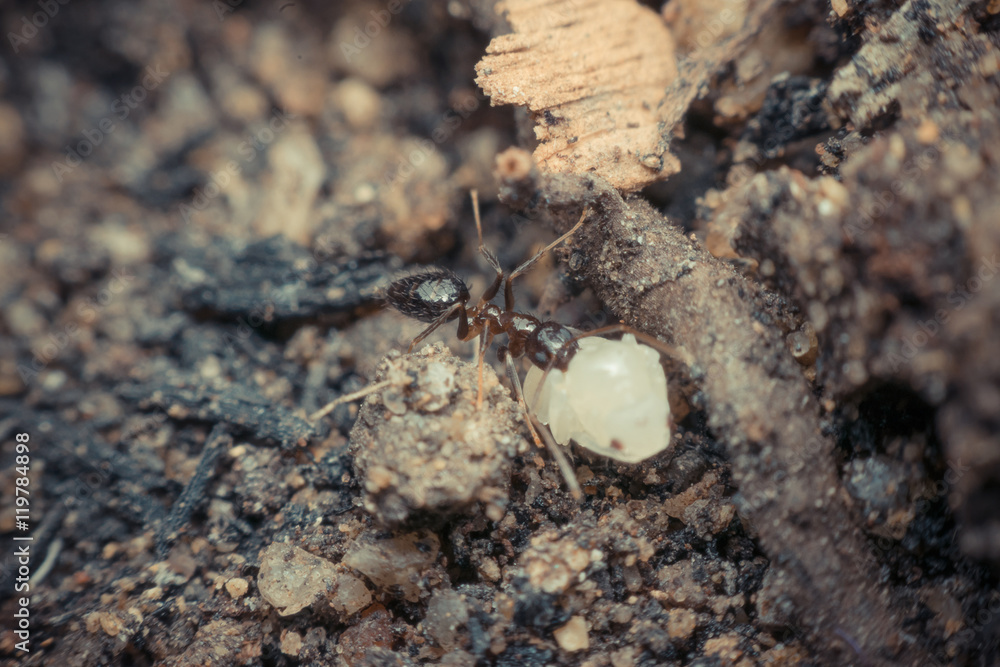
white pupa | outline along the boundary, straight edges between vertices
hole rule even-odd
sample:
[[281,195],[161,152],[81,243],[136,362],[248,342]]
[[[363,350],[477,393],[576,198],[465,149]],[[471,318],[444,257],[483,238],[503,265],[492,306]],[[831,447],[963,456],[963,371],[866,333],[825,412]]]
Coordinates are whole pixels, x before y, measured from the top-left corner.
[[665,450],[670,444],[669,408],[666,380],[657,350],[637,343],[634,335],[626,334],[618,341],[589,336],[578,340],[579,349],[570,361],[566,372],[551,369],[544,386],[534,397],[544,371],[534,366],[527,373],[524,384],[524,396],[538,419],[549,426],[556,441],[565,446],[572,438],[581,446],[605,456],[628,463],[639,462]]

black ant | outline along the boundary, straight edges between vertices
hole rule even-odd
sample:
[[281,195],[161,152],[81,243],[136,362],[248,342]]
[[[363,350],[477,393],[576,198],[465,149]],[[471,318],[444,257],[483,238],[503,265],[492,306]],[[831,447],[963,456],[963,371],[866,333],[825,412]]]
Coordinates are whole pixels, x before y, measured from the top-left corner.
[[[568,328],[556,322],[543,322],[531,315],[515,311],[512,280],[525,272],[549,251],[571,236],[583,223],[587,214],[585,210],[575,226],[508,274],[503,271],[497,258],[483,243],[477,191],[471,193],[479,243],[478,249],[496,273],[494,280],[473,307],[467,307],[471,295],[467,286],[455,273],[445,269],[436,269],[396,280],[386,290],[386,301],[401,313],[430,325],[411,342],[408,352],[443,324],[458,319],[457,337],[464,342],[480,336],[480,376],[477,408],[482,406],[482,359],[494,336],[506,333],[508,340],[507,345],[498,347],[498,358],[501,362],[526,355],[531,362],[540,368],[555,368],[564,370],[577,349],[576,335]],[[502,286],[504,290],[504,306],[502,310],[492,302]]]
[[[408,352],[443,324],[458,320],[457,337],[464,342],[479,336],[477,408],[481,409],[483,402],[483,358],[494,336],[506,334],[508,343],[498,347],[497,358],[506,364],[506,373],[515,391],[536,445],[542,444],[528,408],[513,359],[524,356],[543,373],[539,391],[550,370],[567,371],[570,362],[579,351],[578,340],[598,334],[618,332],[631,333],[653,347],[663,349],[661,342],[619,323],[580,333],[554,321],[542,321],[531,315],[516,311],[512,281],[526,271],[548,252],[573,235],[583,224],[588,214],[586,209],[573,227],[508,274],[504,272],[496,256],[484,246],[477,191],[473,190],[471,195],[480,251],[495,272],[495,278],[473,307],[468,306],[471,296],[467,284],[453,272],[440,268],[401,278],[391,283],[385,293],[386,302],[402,314],[429,324],[409,345]],[[579,498],[580,492],[571,467],[560,449],[548,436],[544,441],[556,459],[574,494]],[[386,381],[337,399],[312,416],[313,420],[320,418],[341,403],[354,400],[388,385]],[[503,287],[504,308],[491,303]],[[624,451],[625,446],[613,438],[609,443],[612,450]]]

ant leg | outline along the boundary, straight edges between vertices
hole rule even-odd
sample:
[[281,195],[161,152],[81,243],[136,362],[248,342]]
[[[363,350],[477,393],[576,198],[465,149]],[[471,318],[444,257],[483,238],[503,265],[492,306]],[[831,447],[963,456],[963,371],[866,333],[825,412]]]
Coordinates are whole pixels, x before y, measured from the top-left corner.
[[[539,422],[539,432],[542,436],[550,453],[556,462],[571,494],[575,500],[579,501],[583,498],[583,494],[573,468],[560,446],[554,440],[547,427],[543,427]],[[535,417],[529,414],[529,421],[535,421]]]
[[582,225],[589,212],[589,209],[584,209],[578,222],[567,232],[558,238],[540,251],[534,256],[519,266],[507,276],[504,286],[505,306],[505,310],[510,313],[514,308],[514,300],[512,284],[513,279],[526,271],[546,253],[564,241],[576,232]]
[[478,389],[477,394],[477,411],[481,411],[483,406],[483,375],[484,357],[491,341],[491,335],[487,326],[480,333],[480,343],[478,355],[478,380],[477,385]]
[[457,314],[460,318],[459,327],[459,333],[460,339],[468,330],[468,321],[464,304],[460,302],[453,305],[436,319],[422,332],[412,341],[407,350],[407,354],[411,353],[416,345]]
[[543,438],[547,448],[557,464],[574,499],[578,500],[582,499],[583,495],[573,469],[562,450],[544,429],[536,429],[535,420],[528,409],[512,356],[507,353],[507,347],[501,346],[498,350],[498,356],[502,356],[506,365],[506,373],[515,391],[515,395],[524,413],[528,427],[536,446],[541,448]]
[[488,289],[483,294],[479,301],[480,306],[492,300],[497,294],[503,281],[504,274],[496,255],[486,248],[483,242],[478,196],[477,190],[473,189],[470,193],[472,200],[473,209],[479,244],[478,249],[496,273],[495,279]]
[[535,444],[538,448],[542,448],[542,442],[530,418],[530,411],[525,401],[516,369],[512,357],[508,352],[507,346],[499,346],[497,350],[497,355],[499,359],[505,362],[505,368],[508,379],[514,388],[515,396],[525,415],[529,417],[526,421]]

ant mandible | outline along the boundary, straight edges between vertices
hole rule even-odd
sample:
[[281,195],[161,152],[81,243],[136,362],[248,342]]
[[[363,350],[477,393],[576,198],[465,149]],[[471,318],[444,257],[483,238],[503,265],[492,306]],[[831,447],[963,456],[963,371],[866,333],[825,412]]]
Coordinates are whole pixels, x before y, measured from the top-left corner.
[[[659,363],[659,353],[635,343],[636,338],[662,351],[673,352],[659,341],[620,323],[578,333],[555,321],[542,321],[531,315],[516,311],[512,281],[533,266],[540,258],[574,234],[583,224],[589,212],[585,209],[575,226],[508,274],[484,244],[477,192],[473,189],[471,196],[479,244],[478,249],[496,273],[493,281],[473,307],[468,306],[471,297],[467,284],[453,272],[440,268],[401,278],[391,283],[384,294],[387,302],[401,313],[430,325],[409,344],[408,352],[443,324],[458,320],[457,336],[463,342],[479,337],[477,410],[483,407],[483,359],[494,337],[505,333],[508,343],[497,348],[498,359],[506,364],[506,371],[537,447],[543,443],[535,426],[513,360],[525,356],[534,366],[527,379],[533,389],[531,405],[537,408],[539,421],[551,425],[555,437],[564,445],[572,438],[586,448],[625,462],[636,462],[665,449],[670,441],[670,416],[665,377]],[[559,448],[546,436],[543,440],[555,458],[575,497],[581,494],[572,469]],[[356,399],[386,385],[382,382],[353,394],[342,396],[311,416],[314,421],[339,404]],[[596,335],[617,332],[626,333],[622,340],[591,338]],[[503,287],[504,308],[491,303]],[[609,386],[616,386],[612,396],[608,396]]]

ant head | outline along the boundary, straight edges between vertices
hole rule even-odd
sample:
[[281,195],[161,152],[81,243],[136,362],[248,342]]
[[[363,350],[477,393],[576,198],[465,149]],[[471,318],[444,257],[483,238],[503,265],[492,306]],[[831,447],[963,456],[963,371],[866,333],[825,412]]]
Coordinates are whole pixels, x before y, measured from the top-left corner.
[[[443,269],[429,271],[401,278],[390,284],[385,293],[386,301],[402,314],[424,322],[434,322],[457,304],[466,304],[471,297],[467,285],[453,272]],[[461,309],[457,309],[451,319],[458,316]]]
[[525,352],[531,362],[536,366],[543,369],[554,368],[565,371],[570,360],[579,348],[574,335],[567,327],[555,322],[547,322],[539,325],[528,338],[525,345]]

